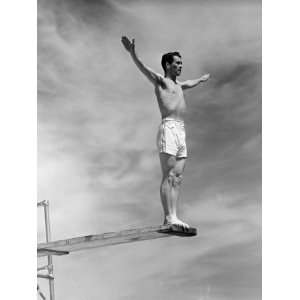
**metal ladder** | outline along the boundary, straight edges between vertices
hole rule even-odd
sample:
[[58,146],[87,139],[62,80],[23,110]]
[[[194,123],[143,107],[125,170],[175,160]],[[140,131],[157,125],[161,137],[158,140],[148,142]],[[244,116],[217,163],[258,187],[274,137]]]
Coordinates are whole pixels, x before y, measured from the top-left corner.
[[[54,289],[53,263],[52,256],[53,255],[47,255],[48,264],[44,266],[40,267],[37,268],[37,273],[38,271],[37,277],[49,280],[49,290],[50,300],[55,300]],[[47,243],[51,241],[50,219],[49,210],[49,202],[48,200],[44,200],[42,201],[37,203],[37,207],[43,207],[44,209],[45,226],[46,240]],[[37,289],[38,295],[42,298],[40,299],[46,300],[46,298],[42,292],[41,291],[38,284]],[[42,274],[38,272],[40,271],[44,271],[42,270],[46,270],[48,274]]]

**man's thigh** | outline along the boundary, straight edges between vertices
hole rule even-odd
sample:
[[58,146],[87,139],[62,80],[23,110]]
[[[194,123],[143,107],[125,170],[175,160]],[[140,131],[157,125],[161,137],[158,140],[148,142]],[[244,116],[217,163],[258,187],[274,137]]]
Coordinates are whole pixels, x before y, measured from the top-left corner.
[[172,155],[165,153],[159,153],[161,167],[163,175],[168,175],[171,170],[176,166],[176,157]]
[[183,174],[186,163],[187,158],[177,158],[176,161],[176,165],[175,163],[174,170],[175,174],[180,175],[182,175]]
[[176,158],[175,156],[165,153],[160,153],[160,160],[162,171],[164,175],[168,175],[172,170],[174,173],[175,174],[182,174],[184,170],[186,162],[186,158]]

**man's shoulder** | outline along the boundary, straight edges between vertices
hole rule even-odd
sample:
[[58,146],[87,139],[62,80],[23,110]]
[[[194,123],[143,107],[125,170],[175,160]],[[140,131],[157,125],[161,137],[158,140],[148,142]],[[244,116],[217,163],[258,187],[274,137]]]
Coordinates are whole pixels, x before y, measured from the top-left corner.
[[165,78],[162,74],[158,73],[156,73],[158,81],[164,81],[165,79]]
[[165,77],[161,74],[160,73],[156,73],[156,79],[155,84],[158,85],[162,86],[166,86],[166,82],[167,82]]
[[186,81],[180,81],[176,79],[176,83],[181,86],[183,86],[184,85]]

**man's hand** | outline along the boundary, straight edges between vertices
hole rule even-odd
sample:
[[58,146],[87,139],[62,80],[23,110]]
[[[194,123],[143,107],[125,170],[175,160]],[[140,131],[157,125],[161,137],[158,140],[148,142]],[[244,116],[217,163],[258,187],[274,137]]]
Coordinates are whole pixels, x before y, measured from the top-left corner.
[[200,78],[201,82],[205,82],[206,81],[210,78],[210,74],[206,74],[204,75]]
[[135,50],[135,39],[132,39],[132,43],[126,36],[122,36],[122,40],[121,38],[122,43],[127,51],[131,53],[132,52]]

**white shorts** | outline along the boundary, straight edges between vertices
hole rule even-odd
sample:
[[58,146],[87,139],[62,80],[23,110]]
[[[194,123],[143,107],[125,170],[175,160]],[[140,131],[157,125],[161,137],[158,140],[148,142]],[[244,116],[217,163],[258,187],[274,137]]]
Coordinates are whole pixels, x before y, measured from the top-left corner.
[[160,125],[157,136],[157,145],[159,153],[166,153],[175,156],[179,158],[183,158],[187,157],[186,137],[184,123],[182,120],[177,120],[170,118],[165,118]]

